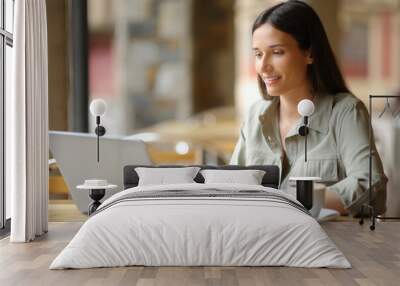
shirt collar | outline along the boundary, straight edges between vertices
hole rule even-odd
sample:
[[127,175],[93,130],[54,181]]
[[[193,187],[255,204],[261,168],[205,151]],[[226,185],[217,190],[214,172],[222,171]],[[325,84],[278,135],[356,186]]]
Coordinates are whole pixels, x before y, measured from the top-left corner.
[[[333,105],[333,96],[324,94],[317,94],[313,102],[315,106],[315,112],[309,118],[309,128],[322,133],[328,133],[329,125],[329,121],[331,116]],[[278,105],[279,101],[279,97],[274,97],[271,103],[264,111],[259,117],[259,120],[262,125],[267,133],[273,133],[271,129],[277,127],[275,123],[277,112]]]
[[328,133],[330,119],[333,107],[333,95],[319,94],[316,95],[314,100],[315,110],[314,114],[311,115],[309,119],[309,128],[317,131],[323,133]]
[[279,99],[278,97],[274,97],[271,101],[271,102],[265,109],[261,115],[259,115],[259,120],[262,125],[265,125],[272,126],[272,124],[276,118]]
[[280,144],[279,130],[277,112],[277,107],[279,102],[279,98],[273,98],[263,112],[259,117],[259,121],[262,127],[262,131],[264,135],[266,142],[269,146],[274,152],[279,152]]

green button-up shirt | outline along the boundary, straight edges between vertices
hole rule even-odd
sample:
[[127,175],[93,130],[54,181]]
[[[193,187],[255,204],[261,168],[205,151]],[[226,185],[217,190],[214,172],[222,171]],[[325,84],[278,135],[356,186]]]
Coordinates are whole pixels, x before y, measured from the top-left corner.
[[[271,101],[259,100],[250,108],[241,128],[239,139],[229,164],[248,165],[269,164],[278,165],[280,169],[280,189],[294,195],[295,191],[289,181],[289,177],[306,176],[318,176],[328,185],[327,189],[335,192],[339,195],[347,209],[353,214],[359,213],[361,205],[368,202],[369,152],[369,121],[368,112],[363,103],[354,96],[347,93],[332,95],[317,95],[314,100],[315,112],[309,119],[309,134],[307,140],[307,163],[304,159],[305,141],[304,137],[298,135],[298,129],[302,123],[302,119],[289,131],[285,138],[286,156],[284,161],[278,121],[279,101],[278,96]],[[378,213],[383,213],[386,209],[386,187],[387,179],[383,171],[381,160],[374,145],[373,147],[374,152],[372,168],[373,203]]]

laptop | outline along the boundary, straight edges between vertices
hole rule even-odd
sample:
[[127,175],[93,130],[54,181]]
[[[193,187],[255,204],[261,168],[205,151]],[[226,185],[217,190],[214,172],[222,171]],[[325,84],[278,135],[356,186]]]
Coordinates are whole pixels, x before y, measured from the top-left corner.
[[89,190],[78,190],[76,186],[83,184],[86,179],[105,179],[111,184],[115,184],[119,186],[113,190],[107,190],[103,200],[109,197],[119,191],[123,190],[123,167],[126,165],[151,165],[152,163],[147,152],[145,143],[141,140],[119,137],[102,136],[99,142],[100,159],[97,163],[97,137],[95,134],[71,132],[53,131],[49,131],[49,146],[53,157],[56,161],[60,171],[66,183],[72,198],[80,211],[83,213],[88,213],[88,205],[92,202],[88,195]]

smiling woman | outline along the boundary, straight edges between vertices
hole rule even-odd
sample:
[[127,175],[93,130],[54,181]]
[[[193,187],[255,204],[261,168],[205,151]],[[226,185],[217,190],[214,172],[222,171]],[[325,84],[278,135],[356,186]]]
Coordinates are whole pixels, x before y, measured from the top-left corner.
[[267,91],[270,96],[277,96],[283,93],[296,93],[303,92],[305,97],[308,97],[310,88],[306,73],[308,64],[312,64],[313,60],[309,50],[304,51],[300,49],[295,39],[288,34],[279,30],[268,24],[264,24],[254,31],[253,36],[253,47],[255,58],[255,65],[258,75],[261,79],[263,84],[267,87]]
[[[359,214],[361,205],[368,200],[367,179],[369,160],[368,113],[363,103],[350,93],[337,64],[321,21],[315,11],[304,2],[293,0],[276,5],[262,12],[255,20],[252,30],[252,40],[258,84],[263,98],[252,106],[242,126],[239,140],[231,159],[231,164],[247,165],[252,164],[274,164],[279,166],[281,171],[280,188],[287,192],[292,193],[289,183],[289,177],[304,176],[320,177],[328,185],[325,206],[337,210],[343,214],[349,212],[353,215]],[[386,185],[387,179],[383,172],[380,158],[373,145],[376,155],[373,159],[373,202],[378,214],[385,212]],[[304,162],[304,157],[299,150],[304,150],[304,139],[297,133],[302,122],[297,110],[298,103],[304,99],[312,100],[316,111],[310,118],[308,141],[308,161]]]

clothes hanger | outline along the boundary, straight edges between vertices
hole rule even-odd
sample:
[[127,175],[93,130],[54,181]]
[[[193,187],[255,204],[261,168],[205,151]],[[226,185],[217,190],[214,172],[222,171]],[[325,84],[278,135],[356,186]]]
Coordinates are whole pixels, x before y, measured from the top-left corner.
[[399,119],[400,119],[400,107],[399,110],[395,111],[394,110],[393,116],[396,120],[396,118]]
[[395,111],[393,114],[393,116],[396,120],[396,118],[399,119],[400,119],[400,110],[397,110],[399,111]]
[[383,110],[378,116],[378,118],[381,118],[387,110],[391,113],[392,117],[396,117],[397,115],[396,113],[392,111],[390,105],[389,98],[386,98],[386,102]]

